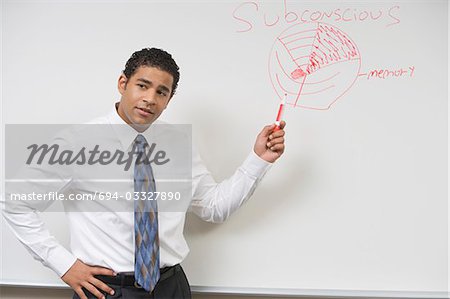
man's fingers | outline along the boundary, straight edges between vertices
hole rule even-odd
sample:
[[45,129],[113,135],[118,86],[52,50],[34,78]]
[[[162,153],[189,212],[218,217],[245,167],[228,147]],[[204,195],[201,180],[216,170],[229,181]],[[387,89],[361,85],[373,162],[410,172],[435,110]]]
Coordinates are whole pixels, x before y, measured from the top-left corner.
[[285,133],[283,130],[278,130],[280,131],[275,131],[270,134],[268,138],[269,140],[270,141],[277,138],[282,137],[286,134]]
[[88,299],[84,291],[86,290],[93,294],[96,298],[105,298],[104,294],[100,291],[113,295],[114,294],[114,290],[106,284],[95,277],[94,275],[98,275],[113,276],[117,275],[113,270],[108,268],[95,266],[90,266],[86,264],[79,260],[77,260],[67,272],[62,277],[63,281],[72,287],[78,296],[82,299]]
[[271,139],[272,139],[283,136],[285,135],[285,131],[280,129],[281,130],[275,130],[272,132],[271,133],[268,138]]
[[267,147],[270,148],[275,145],[277,144],[281,144],[284,143],[284,137],[279,137],[271,140],[267,143]]
[[88,299],[81,287],[78,288],[74,290],[76,293],[80,298],[81,299]]
[[83,285],[83,287],[91,293],[97,298],[100,299],[104,299],[105,297],[99,290],[90,283],[89,282],[85,282]]
[[91,271],[92,275],[103,275],[114,276],[117,274],[111,269],[100,267],[91,267]]
[[114,289],[110,287],[102,281],[94,277],[91,278],[89,282],[99,289],[100,289],[111,295],[115,294],[114,293]]
[[277,129],[276,131],[277,126],[274,124],[268,125],[264,127],[260,134],[261,136],[266,137],[272,135],[275,137],[283,136],[284,135],[284,131],[282,131],[286,125],[286,122],[281,120],[278,131]]
[[271,151],[278,152],[283,152],[285,147],[285,145],[283,144],[277,144],[275,145],[274,145],[269,148]]
[[[94,277],[94,275],[101,275],[114,276],[117,274],[111,269],[110,269],[102,267],[93,267],[92,266],[91,271],[92,276],[90,278],[88,282],[89,291],[99,298],[104,298],[103,294],[99,291],[97,290],[100,289],[107,293],[112,295],[114,294],[114,290],[106,284],[100,280]],[[96,293],[92,292],[91,289],[90,288],[94,289]]]
[[267,138],[276,126],[275,124],[270,124],[272,125],[268,125],[264,127],[260,134],[262,136],[266,138]]
[[268,162],[273,163],[283,154],[285,147],[284,140],[285,133],[284,129],[286,125],[286,121],[281,121],[278,128],[276,124],[274,124],[265,126],[258,135],[253,149],[256,154],[263,159]]

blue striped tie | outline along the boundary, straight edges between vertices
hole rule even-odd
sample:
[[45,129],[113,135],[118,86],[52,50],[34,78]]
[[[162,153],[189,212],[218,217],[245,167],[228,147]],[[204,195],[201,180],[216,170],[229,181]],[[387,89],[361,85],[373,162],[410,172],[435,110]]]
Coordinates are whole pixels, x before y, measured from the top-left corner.
[[145,159],[145,148],[149,146],[143,135],[139,134],[135,139],[134,146],[137,151],[133,151],[137,154],[134,171],[134,192],[145,192],[145,200],[140,199],[144,197],[139,196],[139,200],[135,200],[134,205],[135,248],[135,281],[148,292],[152,292],[159,279],[160,275],[159,246],[158,225],[157,200],[149,200],[148,192],[156,192],[155,182],[151,165]]

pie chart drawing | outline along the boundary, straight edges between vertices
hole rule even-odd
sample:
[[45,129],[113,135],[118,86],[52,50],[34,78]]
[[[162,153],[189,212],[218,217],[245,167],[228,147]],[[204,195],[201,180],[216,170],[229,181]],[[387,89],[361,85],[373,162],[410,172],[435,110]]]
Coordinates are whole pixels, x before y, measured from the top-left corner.
[[272,85],[279,98],[283,99],[286,94],[287,105],[309,109],[322,110],[327,110],[352,87],[358,77],[361,66],[361,58],[360,53],[356,45],[347,34],[335,26],[320,22],[312,23],[299,23],[288,28],[279,35],[273,45],[269,60],[269,72]]

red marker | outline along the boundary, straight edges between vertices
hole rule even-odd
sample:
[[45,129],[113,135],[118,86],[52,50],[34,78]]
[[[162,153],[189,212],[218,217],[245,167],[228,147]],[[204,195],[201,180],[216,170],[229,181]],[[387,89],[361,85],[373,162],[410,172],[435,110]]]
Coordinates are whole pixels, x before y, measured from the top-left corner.
[[276,124],[274,131],[280,130],[280,125],[282,118],[282,117],[286,103],[286,99],[287,95],[286,93],[285,96],[280,103],[280,104],[276,120],[275,124]]

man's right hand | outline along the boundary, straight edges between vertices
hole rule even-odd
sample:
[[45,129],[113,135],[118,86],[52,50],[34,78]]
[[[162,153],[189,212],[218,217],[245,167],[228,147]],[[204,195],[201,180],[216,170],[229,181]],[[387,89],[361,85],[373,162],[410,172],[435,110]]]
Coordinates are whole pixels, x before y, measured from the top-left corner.
[[114,294],[114,290],[106,284],[93,276],[96,275],[105,275],[114,276],[116,275],[113,270],[101,267],[91,266],[85,264],[78,259],[65,274],[61,278],[64,282],[68,284],[78,295],[82,299],[88,299],[81,288],[84,288],[90,292],[94,295],[99,299],[105,298],[103,294],[99,291],[101,290],[107,293],[112,295]]

